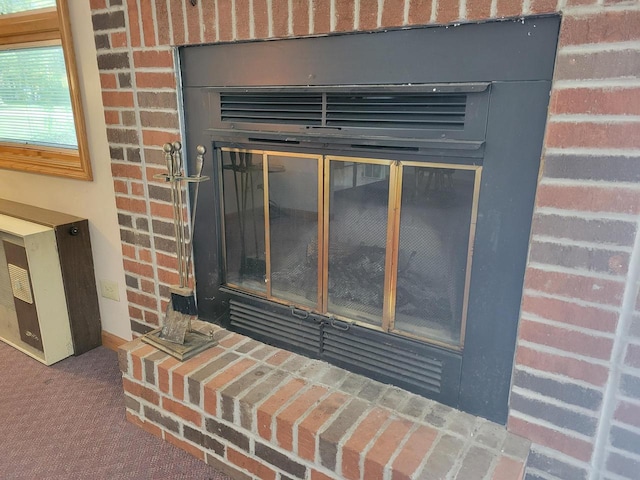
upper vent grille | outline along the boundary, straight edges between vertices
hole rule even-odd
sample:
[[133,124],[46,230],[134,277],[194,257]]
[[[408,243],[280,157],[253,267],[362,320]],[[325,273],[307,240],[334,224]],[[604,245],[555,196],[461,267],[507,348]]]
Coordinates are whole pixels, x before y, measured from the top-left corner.
[[465,120],[466,95],[462,94],[375,93],[343,94],[327,94],[326,109],[326,125],[332,127],[357,127],[431,129],[463,129]]
[[322,94],[284,93],[248,93],[220,94],[221,110],[221,120],[229,122],[287,124],[298,125],[321,126],[323,121],[322,100]]
[[354,92],[256,92],[256,91],[220,93],[220,117],[223,122],[292,125],[308,127],[406,129],[421,130],[464,130],[467,105],[467,93],[450,93],[375,91],[363,91]]

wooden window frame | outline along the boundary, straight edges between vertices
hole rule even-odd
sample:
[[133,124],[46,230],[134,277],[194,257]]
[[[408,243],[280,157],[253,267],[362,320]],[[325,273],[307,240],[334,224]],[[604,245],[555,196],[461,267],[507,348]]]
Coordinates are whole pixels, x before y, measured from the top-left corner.
[[27,145],[0,141],[0,168],[92,181],[91,167],[83,108],[74,51],[67,0],[56,0],[57,6],[12,14],[0,15],[0,48],[15,48],[34,47],[54,44],[62,46],[67,75],[78,148],[74,149],[36,145]]

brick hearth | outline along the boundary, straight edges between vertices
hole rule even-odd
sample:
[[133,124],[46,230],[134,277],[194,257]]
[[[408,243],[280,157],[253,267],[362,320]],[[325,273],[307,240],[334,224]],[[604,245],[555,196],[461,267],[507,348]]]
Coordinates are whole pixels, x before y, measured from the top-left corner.
[[145,430],[179,447],[236,479],[362,479],[454,478],[518,480],[522,478],[530,442],[507,432],[503,427],[399,389],[315,360],[269,346],[213,325],[198,321],[195,326],[202,331],[212,331],[219,344],[183,363],[138,340],[127,343],[119,351],[120,366],[123,373],[127,419]]

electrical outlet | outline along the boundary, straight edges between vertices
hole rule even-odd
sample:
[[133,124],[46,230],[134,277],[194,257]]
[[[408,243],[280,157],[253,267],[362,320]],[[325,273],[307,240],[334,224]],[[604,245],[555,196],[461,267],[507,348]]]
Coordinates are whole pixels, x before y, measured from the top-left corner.
[[100,283],[101,289],[101,293],[102,297],[110,299],[116,301],[120,301],[118,283],[116,282],[105,280],[101,280]]

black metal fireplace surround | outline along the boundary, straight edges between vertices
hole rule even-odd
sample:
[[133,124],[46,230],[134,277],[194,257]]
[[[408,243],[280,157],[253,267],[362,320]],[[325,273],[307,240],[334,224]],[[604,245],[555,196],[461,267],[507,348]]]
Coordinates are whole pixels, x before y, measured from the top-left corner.
[[269,343],[338,365],[498,422],[505,422],[527,251],[560,18],[551,16],[477,24],[180,48],[182,90],[188,152],[198,144],[209,146],[203,172],[214,180],[200,187],[194,242],[199,317]]

